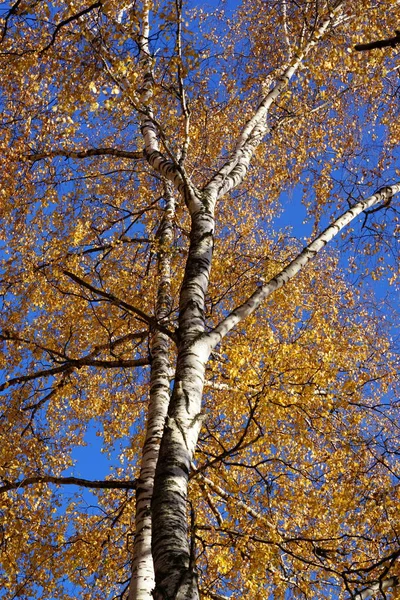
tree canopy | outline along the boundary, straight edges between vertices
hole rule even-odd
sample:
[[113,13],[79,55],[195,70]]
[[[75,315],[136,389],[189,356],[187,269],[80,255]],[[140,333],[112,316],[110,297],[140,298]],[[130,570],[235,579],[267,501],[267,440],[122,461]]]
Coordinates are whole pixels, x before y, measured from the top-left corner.
[[[174,600],[325,598],[329,599],[397,598],[400,573],[398,340],[396,336],[400,173],[398,148],[400,139],[398,48],[391,38],[400,3],[393,0],[244,0],[240,2],[128,1],[18,0],[0,5],[0,164],[0,334],[2,378],[0,384],[0,598]],[[96,434],[112,466],[103,479],[83,477],[72,453]]]

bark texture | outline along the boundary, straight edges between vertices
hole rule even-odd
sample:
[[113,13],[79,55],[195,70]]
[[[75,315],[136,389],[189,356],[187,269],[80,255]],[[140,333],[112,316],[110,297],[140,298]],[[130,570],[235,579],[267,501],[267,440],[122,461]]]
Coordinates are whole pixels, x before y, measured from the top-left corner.
[[159,453],[152,504],[153,527],[152,532],[152,548],[156,577],[155,600],[164,600],[171,598],[182,600],[198,598],[198,585],[188,539],[187,512],[187,490],[190,467],[202,422],[201,403],[206,363],[209,355],[209,346],[200,338],[204,331],[204,303],[209,279],[213,246],[214,219],[208,205],[192,214],[192,232],[188,260],[180,298],[179,347],[174,387]]
[[[140,474],[137,484],[135,532],[131,582],[129,596],[129,600],[148,600],[154,587],[154,570],[151,552],[151,500],[153,493],[154,476],[157,462],[160,442],[170,399],[170,384],[171,368],[170,363],[171,343],[170,338],[156,328],[151,338],[151,363],[150,392],[146,435],[143,449]],[[158,261],[159,265],[159,279],[156,312],[156,320],[162,322],[169,316],[171,308],[171,295],[170,291],[171,281],[170,252],[173,239],[173,221],[175,210],[175,201],[170,186],[166,183],[166,203],[164,217],[158,233],[159,245]]]

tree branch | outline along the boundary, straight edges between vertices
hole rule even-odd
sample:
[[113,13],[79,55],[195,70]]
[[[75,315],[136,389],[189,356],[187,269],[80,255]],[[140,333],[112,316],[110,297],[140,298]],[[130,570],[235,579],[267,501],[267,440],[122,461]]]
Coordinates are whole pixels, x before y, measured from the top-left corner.
[[384,204],[389,202],[392,196],[400,191],[400,182],[390,186],[384,187],[368,198],[359,202],[344,213],[328,227],[313,241],[288,265],[279,273],[257,290],[241,305],[236,308],[210,332],[203,336],[209,342],[210,352],[235,325],[254,312],[266,298],[270,296],[275,290],[279,289],[290,280],[317,255],[319,251],[323,248],[347,225],[362,212],[381,202]]
[[143,366],[147,366],[151,363],[149,358],[104,360],[100,359],[92,359],[89,357],[84,357],[79,359],[66,359],[62,365],[52,368],[40,370],[30,374],[18,376],[10,379],[0,385],[0,392],[11,386],[30,381],[43,377],[49,377],[64,372],[71,371],[75,368],[79,368],[85,366],[91,366],[105,368],[115,368],[119,367],[124,368],[131,368]]
[[0,392],[4,390],[13,385],[16,385],[20,383],[24,383],[41,377],[47,377],[73,369],[72,365],[68,363],[53,368],[45,369],[27,375],[23,375],[12,378],[0,385]]
[[273,529],[277,526],[264,515],[243,501],[234,497],[227,492],[220,486],[216,484],[208,477],[196,470],[196,466],[192,463],[192,472],[190,478],[199,478],[203,482],[209,486],[212,491],[225,501],[231,502],[245,510],[249,515],[255,519],[259,520],[270,529]]
[[12,15],[14,14],[18,14],[17,11],[22,1],[23,0],[17,0],[11,7],[4,18],[4,22],[3,29],[0,40],[0,44],[4,39],[6,35],[8,27],[8,22]]
[[136,480],[119,481],[115,480],[90,480],[74,477],[57,477],[43,475],[45,476],[35,476],[26,478],[18,481],[13,482],[2,480],[6,482],[0,488],[0,494],[6,493],[7,491],[21,489],[33,485],[41,483],[53,483],[57,485],[75,485],[88,488],[99,489],[136,489]]
[[395,37],[375,41],[367,43],[356,44],[353,48],[357,51],[367,51],[379,48],[391,47],[394,48],[395,46],[400,44],[400,31],[395,29]]
[[78,358],[72,358],[53,349],[47,348],[32,341],[23,338],[8,332],[0,333],[0,339],[7,341],[17,341],[32,345],[50,354],[59,357],[63,362],[61,365],[40,370],[30,374],[22,375],[12,378],[0,385],[0,392],[11,386],[16,385],[37,379],[41,377],[49,377],[61,373],[67,373],[84,366],[91,366],[105,368],[132,368],[150,365],[150,360],[147,356],[136,359],[126,359],[118,358],[111,360],[93,358],[103,350],[115,348],[125,342],[135,339],[144,339],[146,332],[128,334],[108,344],[104,344],[96,347],[89,355]]
[[239,185],[244,179],[255,151],[268,130],[267,117],[270,108],[277,99],[286,88],[305,58],[325,33],[342,9],[343,1],[339,3],[320,26],[312,38],[303,49],[294,55],[289,64],[283,71],[282,75],[278,78],[272,90],[267,93],[253,115],[244,126],[234,149],[229,159],[213,177],[205,187],[204,191],[217,198],[222,196]]
[[25,158],[32,161],[38,161],[47,158],[51,158],[60,156],[67,158],[80,159],[97,156],[112,156],[121,158],[125,158],[133,160],[139,160],[144,158],[143,151],[127,151],[114,148],[105,147],[103,148],[94,148],[83,150],[63,150],[65,149],[54,150],[47,152],[35,153],[26,155]]
[[98,1],[88,7],[73,15],[63,20],[57,24],[53,33],[50,41],[45,47],[40,50],[40,54],[42,54],[48,50],[54,43],[58,34],[63,27],[74,21],[87,14],[93,10],[102,6],[102,2]]
[[70,359],[69,362],[72,366],[80,367],[81,366],[92,366],[106,368],[113,368],[120,367],[127,368],[132,367],[147,366],[151,363],[149,358],[130,359],[124,359],[106,360],[86,358],[80,359]]
[[134,314],[142,321],[146,323],[150,326],[156,328],[164,333],[176,342],[176,335],[167,328],[158,323],[156,319],[148,315],[138,308],[118,298],[112,294],[99,289],[93,286],[78,276],[64,269],[63,273],[75,282],[89,290],[93,293],[107,299],[114,305],[124,309],[129,312]]
[[351,600],[365,600],[375,594],[379,592],[384,592],[390,588],[397,587],[399,584],[399,579],[398,575],[393,577],[385,578],[365,588],[361,591],[355,593]]

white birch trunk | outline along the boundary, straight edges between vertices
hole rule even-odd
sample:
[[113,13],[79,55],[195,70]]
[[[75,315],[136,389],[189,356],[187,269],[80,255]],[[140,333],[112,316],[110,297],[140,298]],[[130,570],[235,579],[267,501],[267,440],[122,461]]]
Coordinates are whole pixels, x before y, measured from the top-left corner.
[[[154,570],[151,552],[151,500],[153,492],[154,477],[158,456],[160,442],[170,399],[170,379],[171,369],[169,355],[171,342],[167,335],[155,328],[150,341],[151,363],[150,390],[146,433],[142,456],[140,474],[137,482],[135,530],[131,583],[129,593],[129,600],[151,600],[154,587]],[[170,290],[171,277],[170,260],[170,251],[173,238],[173,219],[175,211],[175,201],[168,184],[166,187],[166,203],[164,217],[158,233],[159,245],[158,261],[159,265],[159,279],[155,319],[159,322],[168,317],[172,305]]]
[[152,548],[156,577],[155,600],[195,600],[199,598],[196,574],[188,538],[187,513],[187,491],[189,471],[201,426],[201,404],[206,364],[209,354],[209,348],[202,338],[205,326],[204,319],[205,296],[208,286],[213,246],[214,220],[212,213],[204,205],[192,215],[191,241],[180,300],[179,345],[175,382],[158,459],[152,505],[153,528],[152,533]]
[[[149,163],[162,177],[172,182],[182,195],[192,215],[192,237],[180,301],[180,338],[172,408],[164,428],[165,417],[169,402],[169,379],[170,371],[167,356],[167,339],[157,333],[152,351],[153,357],[151,388],[152,400],[148,418],[148,428],[142,461],[142,470],[139,483],[137,506],[136,546],[134,552],[134,565],[129,600],[148,600],[154,586],[153,567],[156,574],[157,589],[163,589],[164,579],[168,579],[167,588],[175,593],[183,570],[170,567],[171,563],[175,564],[177,556],[183,556],[184,574],[188,568],[186,558],[188,554],[186,515],[187,478],[199,431],[193,424],[200,407],[206,357],[204,352],[202,360],[193,361],[189,345],[193,338],[204,331],[204,299],[208,284],[213,244],[214,220],[210,212],[204,211],[203,200],[198,198],[190,184],[182,176],[182,169],[170,154],[169,159],[160,152],[159,131],[151,104],[153,92],[152,64],[149,47],[149,0],[144,0],[140,45],[141,61],[145,68],[145,74],[139,98],[144,108],[140,115],[140,122],[145,148],[145,155]],[[153,491],[154,475],[156,462],[164,464],[164,454],[174,465],[181,462],[181,455],[185,465],[183,478],[177,477],[180,490],[180,501],[176,502],[168,472],[161,468],[157,471],[167,474],[166,483],[157,485],[158,495]],[[158,457],[158,441],[162,434],[164,452]],[[158,539],[167,540],[170,536],[171,542],[166,547],[158,543]],[[186,405],[190,396],[190,410],[182,409],[182,397]],[[156,508],[150,511],[150,504],[154,496],[160,500],[155,502]],[[168,433],[178,431],[178,443]],[[153,558],[150,551],[150,537],[153,545]],[[176,515],[182,530],[176,525]],[[201,376],[195,374],[199,369]]]

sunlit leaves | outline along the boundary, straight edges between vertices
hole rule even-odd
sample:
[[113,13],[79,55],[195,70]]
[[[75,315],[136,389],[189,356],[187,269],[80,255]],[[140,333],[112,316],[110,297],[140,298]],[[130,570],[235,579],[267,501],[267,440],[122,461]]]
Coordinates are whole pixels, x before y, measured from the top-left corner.
[[[140,52],[140,28],[145,10],[139,3],[108,1],[101,3],[57,2],[19,2],[3,14],[1,37],[1,252],[0,364],[3,371],[0,405],[0,477],[6,482],[37,475],[61,476],[74,467],[73,449],[95,436],[112,463],[110,475],[123,479],[136,478],[144,437],[150,378],[150,349],[159,280],[157,259],[167,252],[171,271],[171,307],[162,324],[170,335],[171,386],[175,364],[179,300],[191,231],[190,216],[178,192],[171,247],[161,247],[158,236],[165,208],[163,178],[147,163],[140,124],[150,105],[161,152],[195,185],[202,187],[232,154],[241,130],[295,55],[303,50],[332,8],[332,2],[245,1],[239,6],[211,7],[167,2],[151,4],[150,78]],[[196,454],[190,494],[193,511],[193,537],[203,598],[226,593],[233,598],[344,597],[367,579],[379,578],[389,564],[391,573],[397,574],[395,559],[385,559],[398,550],[398,431],[396,341],[393,337],[394,308],[383,298],[377,302],[371,286],[382,281],[381,296],[387,296],[386,278],[396,283],[398,216],[395,199],[349,231],[343,253],[330,248],[228,336],[209,358],[204,395],[204,423]],[[367,54],[351,51],[359,40],[386,38],[397,18],[395,2],[343,2],[343,11],[311,50],[290,84],[270,108],[267,133],[258,146],[244,182],[217,204],[215,249],[205,315],[207,331],[300,252],[300,215],[293,209],[301,194],[315,228],[365,193],[393,181],[399,142],[397,50],[389,49]],[[132,549],[133,491],[106,490],[87,496],[43,483],[0,494],[3,597],[100,598],[126,593]],[[101,153],[83,157],[79,152],[96,149],[127,150],[131,156]],[[280,228],[278,217],[284,212],[295,230]],[[152,92],[142,102],[144,85]]]

